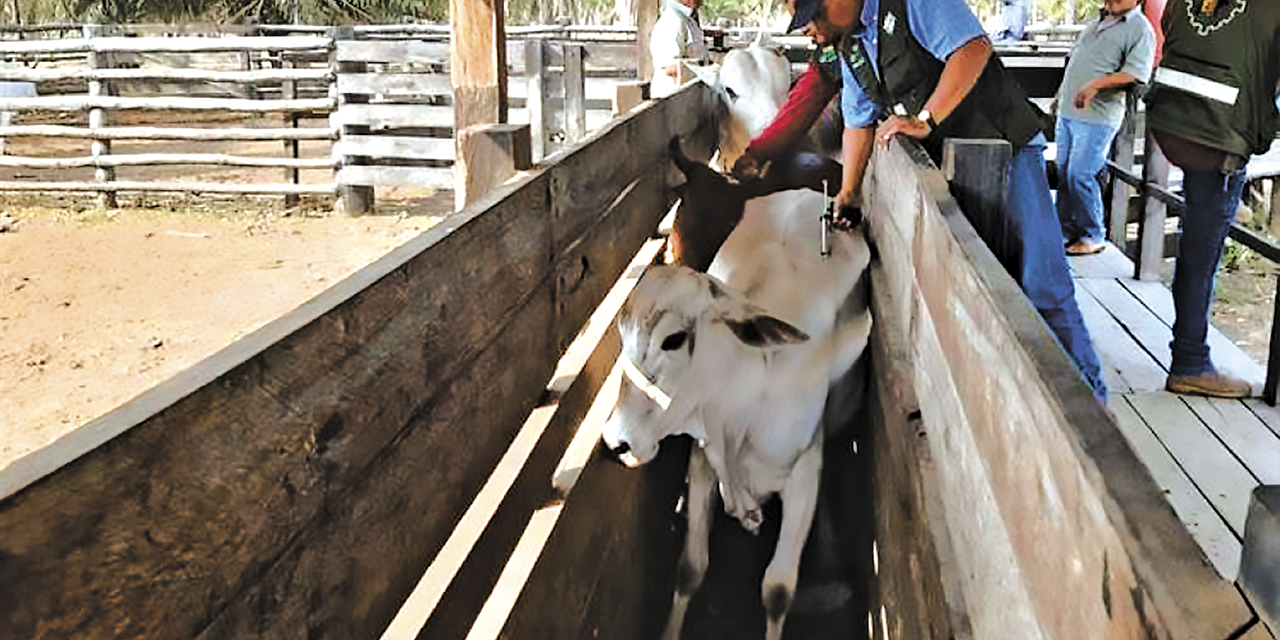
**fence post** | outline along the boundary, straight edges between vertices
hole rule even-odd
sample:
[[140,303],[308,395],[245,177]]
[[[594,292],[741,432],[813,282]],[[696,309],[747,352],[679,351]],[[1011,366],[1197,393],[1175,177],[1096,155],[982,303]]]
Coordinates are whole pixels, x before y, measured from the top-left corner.
[[1143,214],[1138,227],[1138,252],[1134,277],[1139,280],[1156,281],[1160,280],[1160,269],[1165,256],[1165,233],[1164,229],[1167,215],[1167,207],[1163,200],[1151,195],[1150,185],[1154,185],[1167,189],[1169,182],[1169,163],[1148,129],[1146,137],[1144,155],[1144,187],[1141,197]]
[[[98,69],[109,68],[111,64],[110,53],[100,52],[93,46],[93,39],[105,34],[105,25],[83,25],[83,34],[88,43],[87,65],[91,74]],[[110,81],[100,79],[95,76],[90,78],[88,85],[88,95],[92,98],[112,95],[113,91]],[[103,129],[108,124],[106,109],[94,107],[89,110],[89,130]],[[106,138],[94,138],[91,144],[91,155],[95,160],[109,156],[111,152],[111,141]],[[95,170],[95,181],[104,184],[114,181],[116,172],[113,167],[97,166]],[[115,191],[99,191],[98,204],[100,208],[109,209],[118,207]]]
[[[297,84],[295,80],[290,79],[282,81],[282,99],[289,100],[298,98]],[[300,145],[298,139],[292,139],[284,142],[285,155],[296,160],[300,157]],[[285,167],[284,176],[285,181],[295,185],[299,184],[300,172],[297,167]],[[297,207],[300,203],[300,197],[296,194],[287,194],[284,198],[284,205],[286,210]],[[280,52],[282,69],[291,69],[295,67],[294,60],[290,58],[287,52],[283,50]],[[298,113],[290,111],[285,114],[286,123],[291,128],[297,128],[299,124]]]
[[649,98],[649,83],[645,81],[621,81],[615,85],[615,91],[612,112],[615,117],[621,114],[628,112]]
[[527,86],[527,107],[529,116],[532,159],[539,161],[546,156],[548,151],[548,138],[546,92],[546,69],[547,49],[544,39],[532,38],[525,42],[525,70]]
[[339,41],[358,39],[353,27],[338,27],[330,30],[330,68],[335,73],[329,88],[334,104],[334,110],[330,117],[330,126],[338,132],[338,141],[333,146],[337,176],[337,208],[346,215],[356,215],[373,212],[375,205],[374,186],[342,184],[342,167],[367,163],[369,159],[363,156],[342,156],[342,138],[347,135],[368,134],[368,126],[351,126],[343,124],[342,105],[368,102],[368,96],[341,94],[338,89],[338,76],[344,73],[363,73],[368,65],[363,62],[346,62],[339,59],[337,45]]
[[[242,71],[253,71],[253,51],[245,49],[240,52],[241,63]],[[258,98],[255,84],[250,81],[246,81],[244,88],[244,99],[253,100]],[[247,37],[257,35],[257,28],[256,24],[246,24],[244,30],[244,36]]]
[[982,239],[1010,273],[1018,273],[1021,262],[1021,247],[1010,232],[1004,208],[1004,198],[1012,147],[1007,141],[995,139],[948,139],[944,141],[942,169],[962,210]]
[[[1112,173],[1110,177],[1110,195],[1109,220],[1107,226],[1107,238],[1123,252],[1126,246],[1129,203],[1133,193],[1132,187]],[[1128,172],[1133,173],[1135,139],[1136,135],[1136,113],[1131,101],[1113,144],[1112,157],[1117,166]]]
[[1264,622],[1273,630],[1280,630],[1280,485],[1260,485],[1253,489],[1245,527],[1239,579],[1238,583]]
[[470,126],[458,133],[459,154],[455,164],[455,179],[458,187],[455,193],[456,208],[461,209],[482,197],[492,189],[509,179],[519,171],[527,170],[532,167],[530,125],[496,123]]
[[567,142],[574,143],[586,137],[585,76],[584,63],[585,45],[565,43],[564,48],[564,73],[563,77],[565,126]]

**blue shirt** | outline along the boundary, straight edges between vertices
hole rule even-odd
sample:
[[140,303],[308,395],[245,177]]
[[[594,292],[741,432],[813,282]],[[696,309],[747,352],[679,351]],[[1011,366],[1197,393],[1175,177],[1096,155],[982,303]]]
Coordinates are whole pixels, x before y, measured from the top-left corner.
[[[944,61],[956,50],[973,39],[986,34],[982,25],[963,0],[906,0],[910,32],[922,46],[939,60]],[[860,87],[846,61],[841,55],[842,89],[842,112],[846,128],[859,128],[873,125],[881,115],[878,108]],[[879,0],[865,0],[859,23],[849,37],[861,38],[869,59],[878,64],[878,28]],[[902,17],[887,14],[885,31],[901,28]]]

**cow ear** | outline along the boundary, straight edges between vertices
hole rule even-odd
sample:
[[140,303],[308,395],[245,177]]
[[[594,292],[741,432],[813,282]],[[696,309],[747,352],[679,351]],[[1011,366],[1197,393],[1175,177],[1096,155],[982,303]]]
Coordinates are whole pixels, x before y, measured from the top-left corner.
[[776,346],[799,343],[809,340],[809,336],[799,329],[775,317],[766,315],[756,315],[742,320],[730,318],[726,318],[724,322],[737,338],[748,346],[757,347]]

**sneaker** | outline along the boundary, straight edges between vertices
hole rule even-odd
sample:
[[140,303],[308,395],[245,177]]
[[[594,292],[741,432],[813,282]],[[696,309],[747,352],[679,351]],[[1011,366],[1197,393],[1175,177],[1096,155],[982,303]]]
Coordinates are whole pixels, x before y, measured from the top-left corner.
[[1196,395],[1232,399],[1249,397],[1252,393],[1252,388],[1250,382],[1216,371],[1210,371],[1197,375],[1168,375],[1166,382],[1166,390],[1175,394]]
[[1085,239],[1081,239],[1066,246],[1065,251],[1067,255],[1075,256],[1079,256],[1097,254],[1106,248],[1106,242],[1095,242]]

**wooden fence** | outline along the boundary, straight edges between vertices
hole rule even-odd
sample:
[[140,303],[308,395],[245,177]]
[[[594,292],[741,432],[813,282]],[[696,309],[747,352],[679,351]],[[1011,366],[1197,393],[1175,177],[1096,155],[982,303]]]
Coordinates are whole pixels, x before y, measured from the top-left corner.
[[[130,37],[86,29],[83,38],[0,41],[0,55],[10,63],[0,68],[0,81],[34,83],[42,95],[0,98],[0,112],[19,113],[20,122],[0,125],[0,140],[24,137],[86,141],[87,152],[76,157],[0,156],[0,170],[57,173],[53,179],[0,179],[0,191],[63,191],[97,193],[103,206],[113,206],[118,192],[168,192],[285,195],[287,203],[303,195],[333,195],[348,186],[408,185],[452,189],[455,151],[448,29],[425,24],[350,29],[254,28],[264,35]],[[513,29],[508,45],[511,122],[532,124],[535,160],[572,144],[614,117],[614,85],[635,79],[635,43],[619,41],[607,31],[558,28]],[[134,166],[202,166],[278,169],[277,178],[246,181],[130,180],[124,176]],[[248,141],[278,142],[274,152],[196,153],[200,145]],[[130,124],[123,119],[126,112],[168,115],[163,126]],[[210,114],[243,118],[237,126],[190,126]],[[144,145],[161,141],[190,142],[190,150],[149,152]],[[132,142],[128,153],[112,146]]]
[[[597,429],[611,403],[607,389],[619,347],[613,317],[643,267],[661,252],[653,230],[674,199],[665,142],[678,135],[697,158],[709,157],[717,132],[710,116],[711,91],[698,82],[634,111],[286,315],[72,434],[0,471],[0,584],[13,586],[0,601],[0,636],[8,638],[417,638],[650,638],[657,635],[670,602],[680,538],[673,510],[685,471],[679,442],[642,471],[627,470],[599,455]],[[867,563],[873,638],[1153,638],[1224,640],[1250,623],[1252,614],[1232,585],[1216,574],[1039,317],[966,220],[942,177],[917,147],[897,141],[875,157],[868,175],[869,231],[879,251],[872,267],[872,405],[858,457],[874,467],[873,511],[865,515],[880,545],[858,546]]]
[[[594,313],[622,276],[623,288],[602,306],[616,310],[639,266],[655,258],[662,244],[649,241],[674,199],[667,142],[678,135],[696,157],[708,158],[716,137],[706,87],[695,83],[674,96],[642,106],[530,173],[500,188],[293,311],[73,433],[0,471],[0,638],[377,638],[390,624],[430,629],[424,637],[464,637],[526,529],[560,515],[563,496],[548,481],[559,462],[573,476],[592,454],[594,435],[565,454],[619,350],[610,312]],[[513,611],[509,637],[568,637],[556,630],[602,621],[610,638],[652,637],[655,622],[645,614],[669,600],[676,545],[668,533],[682,474],[680,459],[670,456],[650,470],[603,469],[590,489],[573,493],[608,507],[608,515],[569,505],[562,514],[584,513],[575,554],[574,605]],[[406,597],[412,600],[408,621],[396,617]]]

